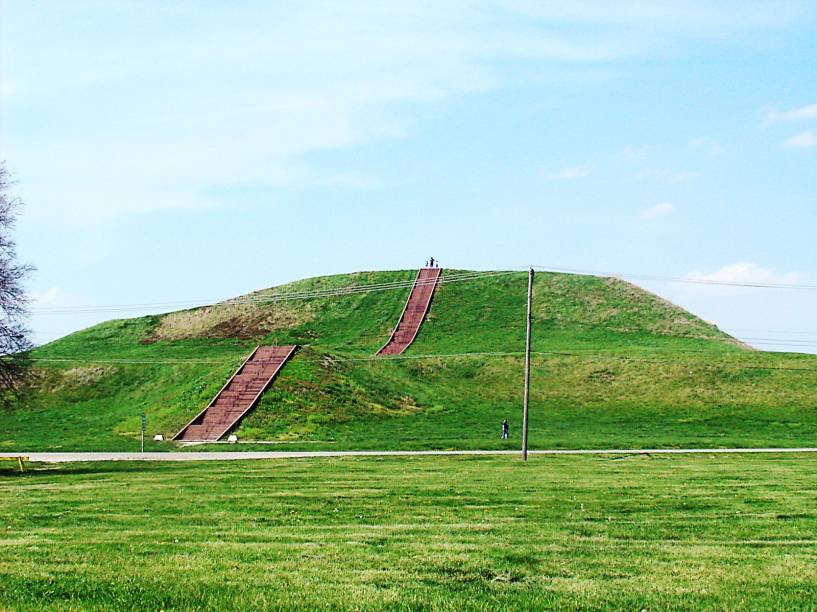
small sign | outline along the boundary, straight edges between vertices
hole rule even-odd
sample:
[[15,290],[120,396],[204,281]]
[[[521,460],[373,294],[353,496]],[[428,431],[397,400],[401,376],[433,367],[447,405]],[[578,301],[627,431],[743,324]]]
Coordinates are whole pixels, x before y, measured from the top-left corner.
[[146,429],[147,420],[146,415],[147,414],[143,413],[141,415],[141,429],[143,433]]

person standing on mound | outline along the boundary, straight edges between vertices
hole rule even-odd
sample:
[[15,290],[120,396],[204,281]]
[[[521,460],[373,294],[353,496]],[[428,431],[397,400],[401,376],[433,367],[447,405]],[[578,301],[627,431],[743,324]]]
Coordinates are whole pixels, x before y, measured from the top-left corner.
[[509,437],[509,425],[507,419],[504,419],[502,425],[502,439],[508,439]]

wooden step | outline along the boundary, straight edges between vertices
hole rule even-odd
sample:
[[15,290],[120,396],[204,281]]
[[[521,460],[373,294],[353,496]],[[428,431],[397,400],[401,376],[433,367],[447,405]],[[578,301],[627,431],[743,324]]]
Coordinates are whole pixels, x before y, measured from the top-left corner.
[[441,274],[441,268],[424,268],[419,271],[401,316],[387,343],[381,348],[378,354],[386,356],[391,355],[399,355],[409,347],[416,337],[428,311]]
[[293,355],[298,346],[258,346],[206,408],[192,420],[175,436],[173,440],[218,440],[237,425],[240,420],[252,409],[260,396],[268,387],[284,365]]

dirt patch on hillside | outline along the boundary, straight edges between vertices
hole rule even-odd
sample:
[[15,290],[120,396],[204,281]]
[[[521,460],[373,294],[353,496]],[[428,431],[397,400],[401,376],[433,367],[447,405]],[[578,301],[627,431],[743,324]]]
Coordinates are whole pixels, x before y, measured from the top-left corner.
[[258,304],[243,302],[227,303],[211,306],[164,315],[146,342],[154,342],[160,340],[174,340],[196,338],[233,338],[250,339],[262,337],[271,332],[288,329],[302,325],[314,319],[310,305],[301,303],[296,305],[288,303],[270,304]]

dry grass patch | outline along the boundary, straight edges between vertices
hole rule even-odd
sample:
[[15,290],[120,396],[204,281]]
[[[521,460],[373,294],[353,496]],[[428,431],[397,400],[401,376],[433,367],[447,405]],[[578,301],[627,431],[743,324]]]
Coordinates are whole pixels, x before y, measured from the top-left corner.
[[112,373],[116,368],[94,365],[78,367],[65,370],[61,374],[61,378],[53,390],[55,391],[61,388],[68,387],[83,387],[93,385],[101,381],[107,375]]
[[148,341],[189,339],[194,338],[236,338],[247,339],[258,338],[272,332],[296,327],[312,321],[314,317],[310,304],[300,303],[281,303],[260,305],[253,303],[227,302],[221,304],[173,313],[163,316]]

